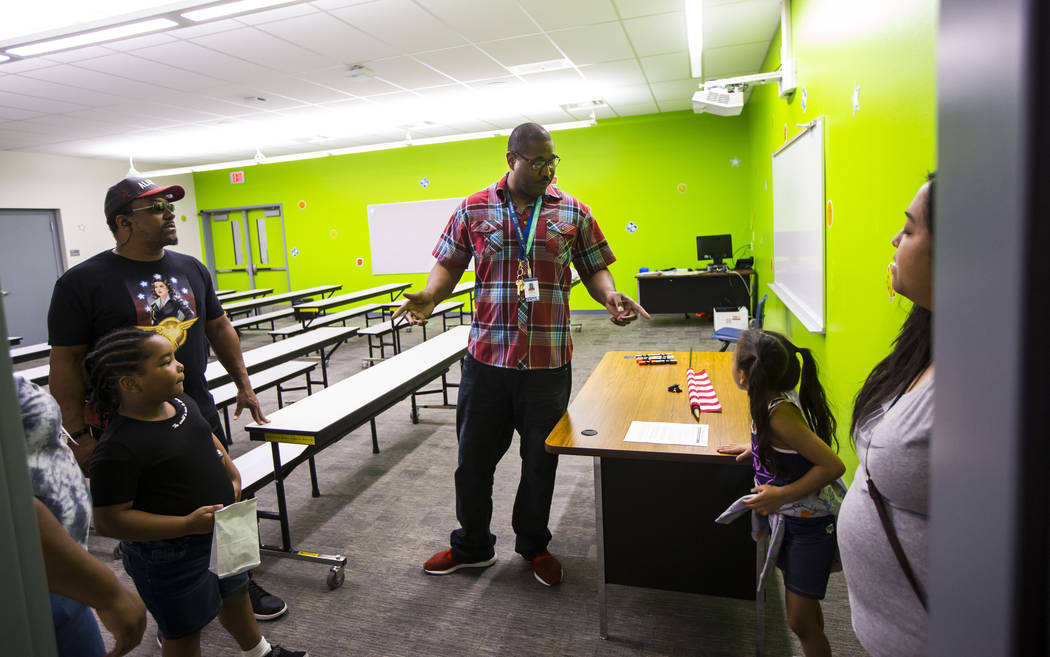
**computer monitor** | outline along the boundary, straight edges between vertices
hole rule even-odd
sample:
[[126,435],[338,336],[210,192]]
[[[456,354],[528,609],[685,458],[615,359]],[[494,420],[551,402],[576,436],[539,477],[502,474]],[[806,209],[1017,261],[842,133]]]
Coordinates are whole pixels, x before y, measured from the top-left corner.
[[697,236],[697,246],[698,260],[712,260],[715,267],[722,267],[724,259],[731,258],[733,253],[731,235],[727,234],[720,235]]

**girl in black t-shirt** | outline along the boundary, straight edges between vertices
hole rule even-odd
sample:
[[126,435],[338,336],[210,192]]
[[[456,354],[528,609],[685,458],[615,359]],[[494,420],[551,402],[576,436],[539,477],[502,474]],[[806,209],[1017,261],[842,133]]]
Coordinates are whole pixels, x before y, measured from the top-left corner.
[[163,656],[200,656],[200,632],[216,615],[247,657],[307,656],[305,652],[284,650],[261,637],[247,592],[248,576],[244,573],[220,580],[209,569],[214,513],[240,496],[240,475],[219,439],[215,437],[194,401],[183,393],[183,367],[174,357],[173,343],[158,334],[129,327],[103,336],[84,360],[90,400],[109,424],[90,460],[95,527],[100,534],[120,539],[124,566],[160,629]]

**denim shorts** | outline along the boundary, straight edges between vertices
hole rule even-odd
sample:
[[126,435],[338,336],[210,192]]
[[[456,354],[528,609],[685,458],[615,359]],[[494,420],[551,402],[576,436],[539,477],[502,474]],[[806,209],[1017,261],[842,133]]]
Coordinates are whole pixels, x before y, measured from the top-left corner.
[[62,596],[51,593],[50,600],[58,657],[103,657],[106,651],[95,616],[89,607],[83,604]]
[[161,637],[167,639],[179,639],[200,631],[218,615],[223,599],[247,589],[249,576],[245,573],[220,580],[209,568],[212,537],[211,533],[204,535],[193,535],[167,540],[144,542],[121,542],[121,551],[125,570],[132,579],[140,596],[157,623]]
[[785,523],[784,534],[778,558],[777,565],[782,571],[786,589],[806,599],[821,600],[825,598],[827,585],[837,548],[837,533],[834,516],[824,516],[812,518],[802,518],[786,516],[783,519]]

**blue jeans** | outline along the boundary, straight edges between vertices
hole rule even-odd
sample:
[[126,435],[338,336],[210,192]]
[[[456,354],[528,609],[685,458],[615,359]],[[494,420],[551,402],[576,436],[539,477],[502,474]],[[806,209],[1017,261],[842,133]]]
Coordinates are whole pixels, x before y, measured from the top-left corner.
[[492,508],[492,490],[496,466],[509,447],[515,430],[520,434],[521,473],[513,510],[512,523],[516,536],[515,550],[528,560],[546,550],[551,537],[548,525],[558,460],[556,455],[545,452],[545,440],[566,410],[571,389],[571,366],[567,364],[559,368],[539,370],[518,370],[484,365],[469,355],[464,359],[457,403],[457,427],[459,446],[458,467],[455,474],[457,518],[461,526],[451,533],[452,559],[461,562],[483,561],[492,557],[496,538],[490,531]]
[[56,594],[50,594],[50,601],[57,647],[58,657],[102,657],[106,651],[96,619],[90,608],[83,604]]
[[174,539],[146,542],[120,542],[124,567],[132,579],[140,596],[157,623],[161,636],[166,639],[179,639],[200,631],[218,615],[222,599],[246,589],[248,585],[248,574],[244,573],[220,580],[209,568],[212,534],[192,535]]

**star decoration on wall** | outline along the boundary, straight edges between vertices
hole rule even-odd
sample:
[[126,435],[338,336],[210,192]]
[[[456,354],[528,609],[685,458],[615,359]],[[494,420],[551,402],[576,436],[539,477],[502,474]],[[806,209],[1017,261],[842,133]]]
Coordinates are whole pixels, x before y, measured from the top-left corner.
[[423,177],[419,182],[420,186],[424,188],[428,187],[430,183],[429,179],[425,177]]
[[730,162],[731,166],[734,167],[739,167],[740,163],[740,159],[738,157],[734,157]]

